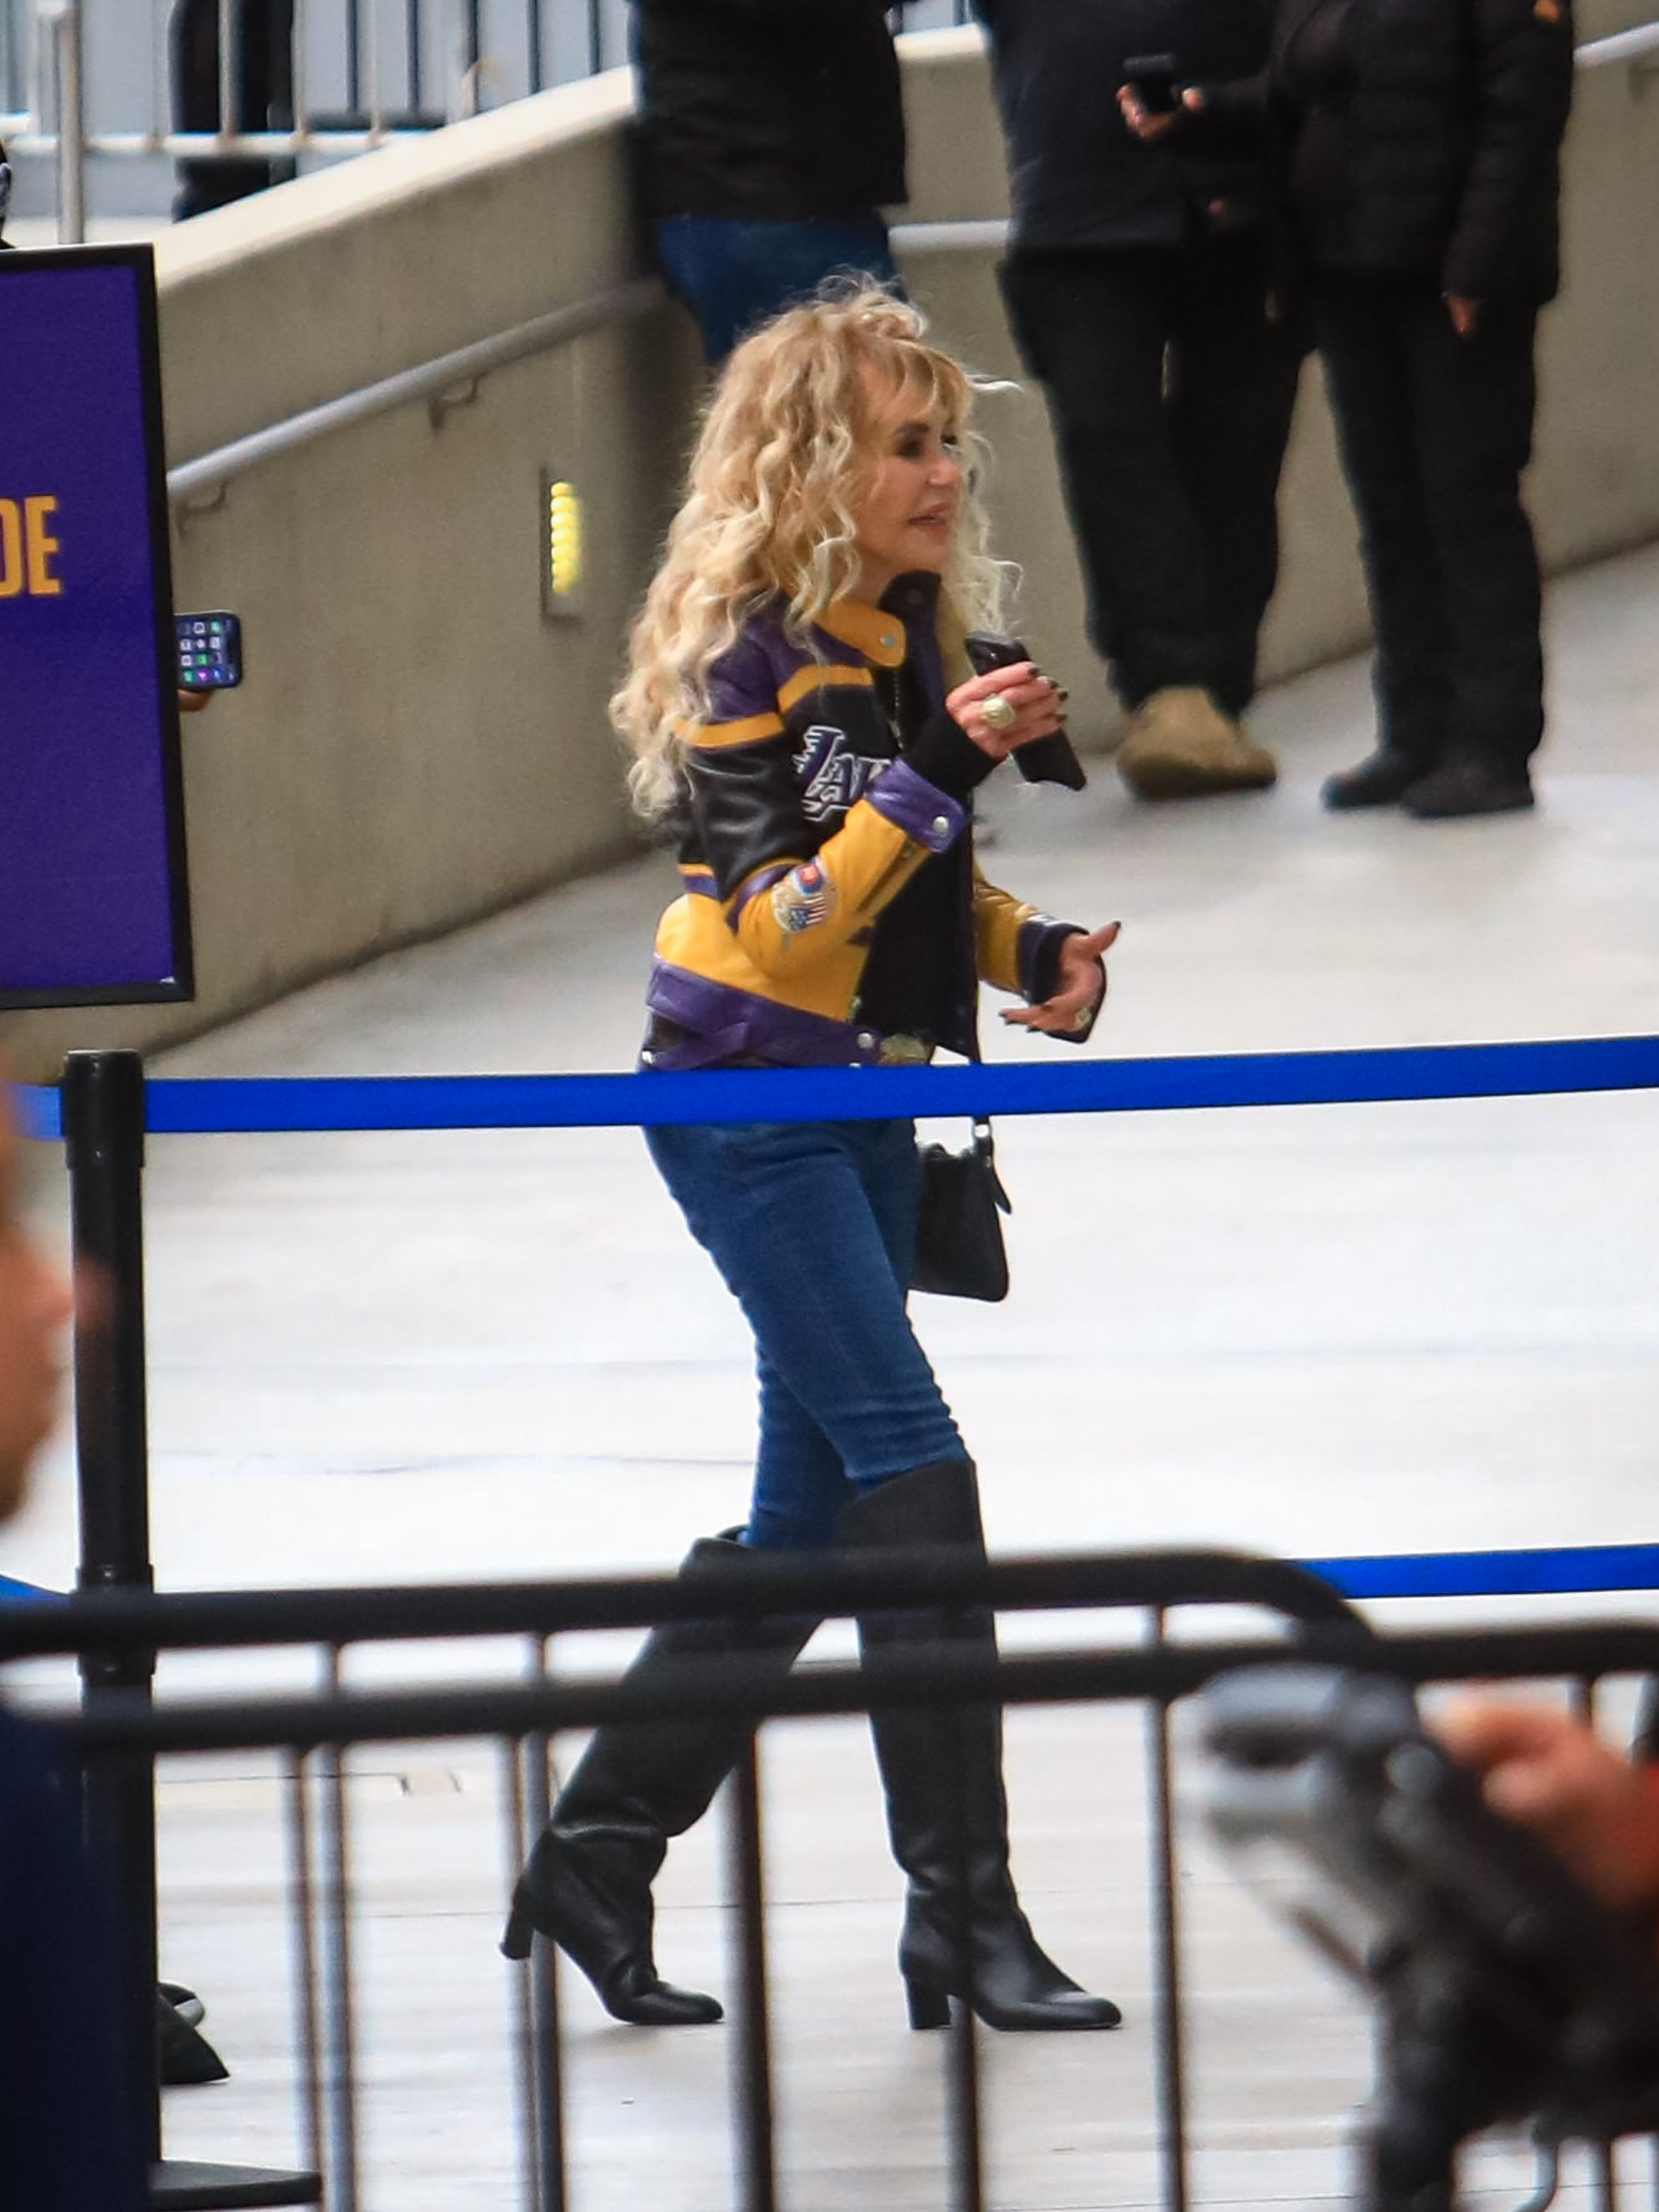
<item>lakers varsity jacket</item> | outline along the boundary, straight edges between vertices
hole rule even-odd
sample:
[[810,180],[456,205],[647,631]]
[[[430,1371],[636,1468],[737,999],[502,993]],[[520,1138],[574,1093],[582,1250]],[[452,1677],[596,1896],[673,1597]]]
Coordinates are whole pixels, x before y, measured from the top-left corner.
[[1077,931],[988,884],[972,860],[971,793],[994,765],[945,711],[938,578],[921,574],[899,578],[878,605],[841,600],[802,641],[789,636],[777,611],[759,611],[710,672],[708,719],[681,730],[681,788],[674,822],[683,891],[663,915],[656,939],[643,1062],[662,1070],[737,1061],[800,1065],[921,1060],[938,1047],[975,1058],[979,980],[1040,1002],[1056,988],[1060,943]]

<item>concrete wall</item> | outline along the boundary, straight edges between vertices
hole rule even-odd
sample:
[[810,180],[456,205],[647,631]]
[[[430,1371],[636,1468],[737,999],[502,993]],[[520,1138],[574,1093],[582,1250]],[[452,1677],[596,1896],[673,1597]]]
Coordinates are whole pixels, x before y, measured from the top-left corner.
[[[247,684],[185,724],[185,775],[200,997],[193,1007],[30,1014],[15,1025],[21,1072],[48,1078],[71,1045],[155,1042],[185,1034],[393,945],[448,928],[629,848],[632,829],[604,706],[673,489],[700,378],[688,319],[668,309],[486,377],[472,402],[434,421],[418,405],[320,441],[237,480],[214,512],[174,514],[177,605],[239,608],[246,629]],[[157,241],[170,460],[176,465],[337,395],[606,288],[641,266],[629,213],[622,133],[629,83],[621,73],[554,92],[198,220]],[[1534,504],[1549,563],[1561,567],[1659,534],[1659,422],[1649,398],[1659,305],[1659,83],[1622,64],[1583,76],[1569,152],[1566,298],[1548,319]],[[1040,397],[1015,389],[986,397],[1000,549],[1025,568],[1024,627],[1035,649],[1067,677],[1084,740],[1109,738],[1113,710],[1090,650]],[[1310,368],[1287,472],[1285,578],[1266,645],[1269,671],[1282,675],[1352,647],[1364,637],[1363,592],[1316,370]],[[908,42],[915,222],[994,216],[1006,208],[1001,156],[975,33],[942,31]],[[988,373],[1018,374],[995,295],[993,255],[914,252],[906,271],[945,338]],[[588,503],[589,570],[583,618],[550,625],[540,612],[542,469],[571,474]]]

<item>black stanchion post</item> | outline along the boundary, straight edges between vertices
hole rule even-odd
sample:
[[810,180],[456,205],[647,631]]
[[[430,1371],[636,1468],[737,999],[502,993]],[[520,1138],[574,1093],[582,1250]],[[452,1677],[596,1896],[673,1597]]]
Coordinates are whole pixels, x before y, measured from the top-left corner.
[[[147,1427],[143,1245],[143,1079],[141,1059],[131,1052],[70,1054],[63,1075],[63,1115],[71,1199],[73,1252],[80,1298],[73,1344],[81,1531],[81,1589],[153,1589],[149,1547]],[[152,2161],[161,2157],[156,2035],[155,1842],[152,1761],[135,1755],[94,1764],[87,1780],[90,1845],[114,1888],[120,1947],[126,2055]],[[154,1655],[88,1653],[80,1662],[88,1702],[105,1689],[149,1695]]]
[[[65,1061],[62,1095],[77,1297],[73,1357],[82,1555],[77,1586],[84,1591],[154,1588],[149,1536],[143,1207],[144,1085],[142,1057],[131,1051],[71,1053]],[[209,2212],[209,2209],[316,2203],[321,2196],[317,2173],[161,2160],[157,2032],[156,1853],[153,1759],[131,1754],[93,1764],[87,1780],[88,1844],[112,1887],[118,1917],[125,2052],[152,2167],[151,2202],[157,2212]],[[88,1704],[108,1690],[149,1700],[155,1665],[154,1652],[87,1653],[80,1662]]]

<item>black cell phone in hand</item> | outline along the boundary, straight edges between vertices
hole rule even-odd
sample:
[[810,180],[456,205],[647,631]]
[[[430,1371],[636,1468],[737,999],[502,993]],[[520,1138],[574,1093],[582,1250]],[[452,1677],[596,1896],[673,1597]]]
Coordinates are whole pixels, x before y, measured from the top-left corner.
[[[1086,774],[1065,731],[1060,730],[1018,747],[1012,756],[1022,776],[1029,782],[1051,782],[1075,791],[1086,787]],[[982,676],[994,669],[1030,661],[1031,656],[1024,643],[1013,637],[986,631],[969,632],[964,639],[964,650],[975,674]]]
[[242,682],[241,629],[238,616],[222,611],[175,616],[178,651],[178,689],[187,691],[210,691],[236,687]]
[[1168,52],[1130,57],[1123,64],[1124,80],[1149,115],[1175,113],[1180,103],[1181,72],[1177,56]]

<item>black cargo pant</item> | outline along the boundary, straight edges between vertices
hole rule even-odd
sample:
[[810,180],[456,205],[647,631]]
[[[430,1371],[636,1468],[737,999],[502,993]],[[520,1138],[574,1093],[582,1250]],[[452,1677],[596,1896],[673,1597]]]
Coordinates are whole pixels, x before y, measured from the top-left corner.
[[1011,325],[1027,367],[1045,387],[1068,509],[1087,589],[1091,635],[1128,707],[1165,685],[1203,685],[1229,713],[1240,713],[1254,696],[1258,631],[1277,576],[1276,495],[1304,346],[1290,327],[1269,318],[1264,256],[1256,233],[1247,230],[1173,246],[1055,252],[1016,249],[1000,271]]
[[[229,118],[231,126],[245,132],[293,126],[293,0],[235,0],[239,39],[235,113]],[[219,0],[174,0],[168,30],[175,127],[183,131],[213,131],[220,128],[222,91]],[[179,161],[173,218],[181,221],[294,177],[295,163],[240,158]]]
[[1535,396],[1535,306],[1485,302],[1474,336],[1459,338],[1437,288],[1423,281],[1323,275],[1315,286],[1316,318],[1346,476],[1357,512],[1376,643],[1374,678],[1381,741],[1432,765],[1449,750],[1519,769],[1540,742],[1544,724],[1540,576],[1533,536],[1520,495],[1520,476],[1531,454]]

